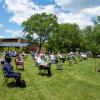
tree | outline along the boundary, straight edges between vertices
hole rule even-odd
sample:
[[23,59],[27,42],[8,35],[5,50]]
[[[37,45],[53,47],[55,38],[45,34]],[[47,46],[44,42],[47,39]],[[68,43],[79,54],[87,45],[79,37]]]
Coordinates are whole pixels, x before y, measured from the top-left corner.
[[60,38],[61,42],[63,43],[63,47],[68,49],[69,51],[74,50],[79,47],[80,35],[80,30],[78,25],[76,24],[72,24],[66,23],[68,24],[61,24],[59,28]]
[[[26,37],[28,36],[32,41],[32,39],[36,40],[37,39],[38,41],[39,47],[39,51],[40,51],[42,46],[47,39],[48,41],[49,36],[56,31],[58,26],[57,17],[55,15],[51,14],[42,13],[40,14],[39,13],[32,15],[32,16],[22,23],[23,31],[27,34]],[[34,39],[33,35],[34,33],[37,34],[38,38],[35,39]]]
[[[59,24],[59,28],[57,32],[53,34],[52,34],[48,41],[48,49],[55,51],[67,52],[66,51],[66,50],[69,51],[73,50],[74,51],[77,47],[78,49],[81,37],[80,30],[78,25],[74,24],[64,23],[66,24]],[[53,47],[52,45],[53,43]]]
[[49,38],[47,42],[46,50],[47,48],[47,50],[52,52],[53,51],[57,52],[57,51],[62,49],[61,46],[61,42],[59,40],[60,37],[58,32],[56,32],[52,34]]
[[[96,52],[97,54],[100,53],[100,16],[99,18],[98,16],[97,21],[96,20],[94,26],[88,26],[84,29],[83,34],[84,32],[83,37],[84,41],[81,42],[85,43],[84,46],[88,48],[86,49],[89,50],[92,52],[94,57],[95,57]],[[85,44],[86,44],[86,45],[85,46]]]
[[82,30],[80,31],[82,31],[81,34],[81,40],[80,44],[81,50],[90,50],[91,52],[90,48],[90,44],[92,40],[91,36],[92,36],[93,31],[93,27],[92,26],[88,26]]

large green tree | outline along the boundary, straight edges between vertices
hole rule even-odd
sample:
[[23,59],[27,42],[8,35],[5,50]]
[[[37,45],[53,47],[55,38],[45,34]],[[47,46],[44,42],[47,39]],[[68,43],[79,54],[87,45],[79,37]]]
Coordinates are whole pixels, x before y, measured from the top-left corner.
[[33,34],[37,34],[38,38],[36,38],[38,41],[39,51],[40,51],[42,46],[47,39],[48,41],[49,36],[54,33],[57,29],[58,25],[57,18],[55,15],[51,14],[42,13],[40,14],[39,13],[32,15],[32,16],[22,23],[23,31],[27,34],[25,35],[29,40],[33,41],[31,40],[35,40],[35,37],[34,39]]
[[49,42],[49,47],[52,47],[50,44],[51,42],[53,44],[54,48],[53,48],[54,50],[67,51],[65,50],[69,51],[74,50],[79,47],[80,39],[81,39],[80,30],[78,26],[79,25],[73,24],[65,23],[67,24],[59,24],[59,31],[56,33],[52,35],[51,40],[50,38],[48,42]]
[[92,26],[88,26],[82,30],[81,31],[81,39],[80,44],[81,50],[90,50],[90,44],[92,41],[92,37],[91,39],[93,32],[93,27]]
[[97,17],[97,22],[96,20],[94,26],[88,26],[84,29],[83,34],[84,32],[83,37],[84,42],[83,40],[82,42],[86,48],[87,49],[89,50],[93,53],[94,57],[96,53],[100,53],[100,17]]
[[80,30],[78,25],[76,24],[72,24],[66,23],[68,24],[61,24],[59,30],[59,32],[61,36],[60,40],[62,41],[64,47],[67,48],[69,49],[67,50],[74,50],[79,47],[80,35]]

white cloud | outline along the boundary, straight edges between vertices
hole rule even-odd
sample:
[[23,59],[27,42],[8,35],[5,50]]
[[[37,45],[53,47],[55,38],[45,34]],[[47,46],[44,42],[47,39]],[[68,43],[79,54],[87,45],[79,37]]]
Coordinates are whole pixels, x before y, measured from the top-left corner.
[[100,6],[96,6],[98,7],[88,8],[75,12],[67,13],[63,12],[58,14],[58,20],[60,23],[64,23],[68,22],[69,23],[76,23],[81,27],[79,28],[83,28],[89,25],[93,25],[92,26],[94,25],[93,21],[93,17],[100,16]]
[[35,5],[34,2],[33,2],[30,0],[5,0],[5,4],[8,11],[9,12],[13,14],[12,19],[11,17],[10,22],[14,22],[18,24],[21,24],[22,22],[33,14],[37,12],[35,11],[39,9],[38,6]]
[[21,37],[25,34],[21,31],[23,30],[5,30],[7,34],[8,33],[12,35],[12,37]]
[[3,27],[3,25],[1,23],[0,26],[1,30]]
[[[88,25],[93,25],[92,18],[93,16],[97,16],[100,15],[100,6],[95,6],[98,5],[99,0],[55,0],[55,3],[60,6],[61,6],[61,9],[56,7],[56,5],[51,5],[41,6],[37,5],[31,0],[5,0],[5,3],[7,11],[13,14],[9,21],[15,23],[20,24],[25,20],[32,15],[36,13],[46,12],[47,13],[53,13],[57,15],[58,19],[59,22],[62,23],[67,23],[65,22],[72,23],[76,23],[81,27],[79,28],[83,28]],[[60,10],[63,9],[67,11],[69,8],[71,12],[67,13],[63,11]],[[12,32],[12,33],[16,33],[17,34],[16,32]]]
[[61,13],[58,15],[58,19],[59,23],[75,23],[79,25],[81,29],[82,29],[87,26],[89,25],[93,25],[93,21],[92,23],[91,18],[86,15],[82,13],[67,13],[69,14],[64,13]]
[[88,8],[83,10],[82,12],[88,15],[93,16],[100,16],[100,6],[96,6],[98,7]]
[[21,24],[21,23],[32,15],[36,13],[46,12],[49,13],[53,13],[54,5],[50,5],[43,7],[33,4],[35,3],[31,1],[33,0],[5,0],[5,5],[7,6],[5,6],[8,11],[9,12],[13,14],[13,15],[9,21],[12,22],[19,24]]
[[4,38],[4,36],[0,35],[0,38]]
[[54,0],[56,4],[62,7],[71,9],[75,9],[80,10],[81,9],[88,8],[96,6],[100,4],[100,0]]
[[46,5],[48,6],[44,6],[42,10],[41,8],[41,12],[52,13],[56,12],[55,11],[55,5]]

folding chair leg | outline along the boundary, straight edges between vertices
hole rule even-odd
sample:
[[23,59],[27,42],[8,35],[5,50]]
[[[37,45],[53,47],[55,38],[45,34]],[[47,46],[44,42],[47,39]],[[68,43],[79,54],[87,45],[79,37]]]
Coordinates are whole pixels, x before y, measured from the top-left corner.
[[63,69],[61,64],[57,63],[59,64],[56,64],[58,70],[62,70]]
[[9,78],[8,78],[6,79],[5,80],[5,81],[2,86],[4,86],[7,82]]
[[39,74],[41,74],[41,70],[39,68]]

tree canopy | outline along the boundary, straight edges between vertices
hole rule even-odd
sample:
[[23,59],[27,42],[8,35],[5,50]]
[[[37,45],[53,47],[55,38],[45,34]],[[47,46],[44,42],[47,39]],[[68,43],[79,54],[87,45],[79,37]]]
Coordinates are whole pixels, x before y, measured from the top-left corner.
[[84,33],[83,37],[86,44],[86,46],[84,47],[88,47],[84,49],[86,49],[92,51],[93,54],[98,53],[100,53],[100,17],[98,17],[97,21],[96,21],[94,26],[88,26],[84,29]]
[[26,37],[29,36],[30,39],[30,37],[34,39],[34,37],[32,37],[34,33],[37,34],[38,38],[37,38],[39,46],[39,51],[40,51],[43,44],[47,39],[48,41],[48,39],[50,35],[50,34],[54,33],[57,29],[58,24],[57,19],[57,17],[55,15],[51,14],[42,13],[40,15],[39,13],[32,15],[32,16],[22,23],[23,31],[27,34]]
[[[30,43],[34,43],[33,42],[39,46],[39,51],[40,51],[42,46],[46,48],[49,51],[65,51],[63,52],[70,51],[74,51],[78,48],[83,51],[84,49],[85,51],[87,50],[91,51],[93,53],[100,53],[100,17],[98,16],[96,21],[94,21],[94,26],[87,26],[86,28],[82,29],[81,30],[77,24],[64,23],[60,24],[57,22],[57,18],[56,15],[44,13],[39,13],[32,15],[32,16],[22,23],[23,31],[25,32],[25,36],[29,41]],[[34,34],[37,34],[37,38],[34,37]]]
[[[53,34],[51,38],[48,42],[49,44],[48,45],[51,46],[50,44],[52,43],[53,43],[53,46],[57,48],[57,49],[61,51],[65,51],[65,49],[68,51],[74,50],[75,48],[79,47],[80,38],[81,38],[79,26],[78,28],[78,25],[74,24],[65,23],[67,24],[59,24],[59,31],[58,32]],[[55,48],[54,49],[55,51]]]

